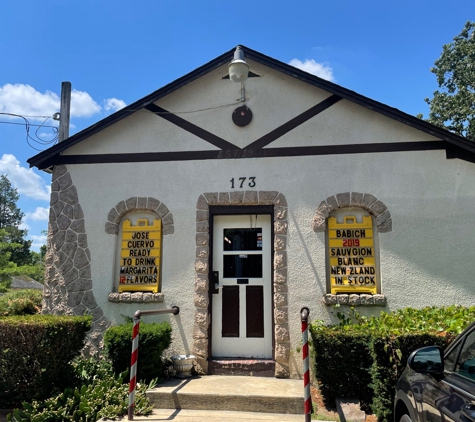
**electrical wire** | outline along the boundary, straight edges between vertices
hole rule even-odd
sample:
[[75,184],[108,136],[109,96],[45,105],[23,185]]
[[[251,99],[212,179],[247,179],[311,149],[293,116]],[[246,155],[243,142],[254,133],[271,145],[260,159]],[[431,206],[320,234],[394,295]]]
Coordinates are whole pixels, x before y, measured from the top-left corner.
[[[10,116],[23,119],[25,123],[9,122],[0,122],[0,123],[11,124],[19,124],[25,126],[26,134],[26,140],[28,145],[32,148],[37,151],[42,151],[45,149],[40,149],[35,147],[31,142],[41,145],[48,146],[57,143],[59,136],[59,131],[56,126],[44,125],[52,117],[48,116],[29,116],[27,117],[46,118],[40,125],[32,124],[29,121],[25,116],[12,113],[4,113],[0,112],[0,115]],[[39,131],[42,128],[47,128],[45,127],[51,128],[54,136],[50,139],[45,140],[40,138]],[[33,137],[30,133],[30,128],[33,126],[38,127],[35,131]]]

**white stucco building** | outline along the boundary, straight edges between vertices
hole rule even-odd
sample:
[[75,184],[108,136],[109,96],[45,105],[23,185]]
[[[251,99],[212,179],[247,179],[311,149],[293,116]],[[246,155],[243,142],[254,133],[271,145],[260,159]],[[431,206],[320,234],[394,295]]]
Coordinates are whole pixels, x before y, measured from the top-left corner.
[[474,304],[473,266],[475,205],[475,144],[464,138],[242,46],[250,72],[244,88],[229,80],[228,71],[234,49],[30,159],[30,165],[53,173],[44,304],[48,312],[81,314],[91,311],[95,323],[88,340],[91,351],[98,347],[104,330],[140,309],[181,307],[179,316],[165,315],[173,327],[173,352],[196,354],[198,367],[205,374],[225,372],[231,361],[237,372],[250,370],[281,377],[300,376],[300,308],[308,306],[311,319],[333,320],[332,304],[353,305],[367,315],[409,306]]

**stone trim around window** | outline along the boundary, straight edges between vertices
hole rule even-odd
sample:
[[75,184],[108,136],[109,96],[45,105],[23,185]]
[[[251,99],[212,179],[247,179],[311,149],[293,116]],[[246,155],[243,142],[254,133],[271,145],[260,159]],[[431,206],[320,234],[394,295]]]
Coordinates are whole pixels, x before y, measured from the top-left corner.
[[[371,194],[355,192],[347,192],[334,195],[321,202],[315,213],[312,224],[312,228],[314,232],[325,232],[327,219],[332,211],[341,208],[355,207],[364,209],[375,218],[376,228],[379,233],[384,233],[392,231],[392,220],[391,215],[386,205]],[[385,306],[387,301],[385,296],[381,294],[374,295],[362,294],[325,294],[322,299],[322,303],[328,306],[340,305],[357,306]]]
[[[173,216],[164,203],[152,197],[132,197],[120,202],[108,212],[108,220],[105,224],[105,233],[113,235],[118,235],[120,222],[125,215],[134,211],[150,211],[155,212],[162,221],[162,235],[174,234],[174,225]],[[155,303],[164,301],[164,297],[163,293],[146,293],[138,292],[134,293],[128,292],[121,293],[111,292],[108,297],[108,301],[114,303]]]
[[234,192],[205,193],[199,196],[197,203],[196,218],[196,249],[195,272],[195,318],[193,334],[194,346],[194,353],[197,358],[198,370],[204,374],[208,373],[208,346],[209,342],[208,331],[210,322],[209,307],[209,242],[210,238],[209,229],[209,206],[241,206],[274,205],[274,256],[273,271],[274,277],[273,304],[275,348],[275,376],[279,378],[290,378],[290,339],[288,318],[287,275],[287,231],[288,227],[287,216],[287,201],[283,194],[276,191],[232,191]]
[[384,203],[371,194],[354,192],[347,192],[328,197],[326,201],[322,201],[318,207],[315,213],[312,224],[312,228],[314,232],[324,232],[326,229],[326,221],[331,212],[340,208],[357,207],[365,210],[375,217],[376,228],[379,233],[392,232],[392,221],[390,212]]

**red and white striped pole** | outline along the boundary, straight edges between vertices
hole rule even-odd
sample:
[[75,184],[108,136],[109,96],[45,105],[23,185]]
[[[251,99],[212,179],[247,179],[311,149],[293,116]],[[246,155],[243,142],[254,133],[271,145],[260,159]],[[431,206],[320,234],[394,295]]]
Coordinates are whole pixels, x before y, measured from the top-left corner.
[[307,307],[303,307],[300,312],[301,316],[302,337],[303,347],[303,361],[304,383],[304,406],[305,422],[311,422],[311,406],[310,383],[309,363],[308,342],[308,317],[310,312]]
[[137,368],[138,352],[139,335],[140,323],[140,316],[136,319],[134,314],[134,323],[132,335],[132,344],[131,363],[130,374],[129,397],[128,420],[133,420],[134,411],[135,403],[135,393],[137,380],[136,379]]

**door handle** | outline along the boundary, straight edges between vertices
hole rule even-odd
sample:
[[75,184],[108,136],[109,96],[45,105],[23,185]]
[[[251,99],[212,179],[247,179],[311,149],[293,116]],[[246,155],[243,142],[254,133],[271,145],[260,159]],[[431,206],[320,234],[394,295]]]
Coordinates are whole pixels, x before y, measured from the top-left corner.
[[215,283],[214,286],[215,289],[218,289],[223,287],[223,285],[219,285],[218,283]]

